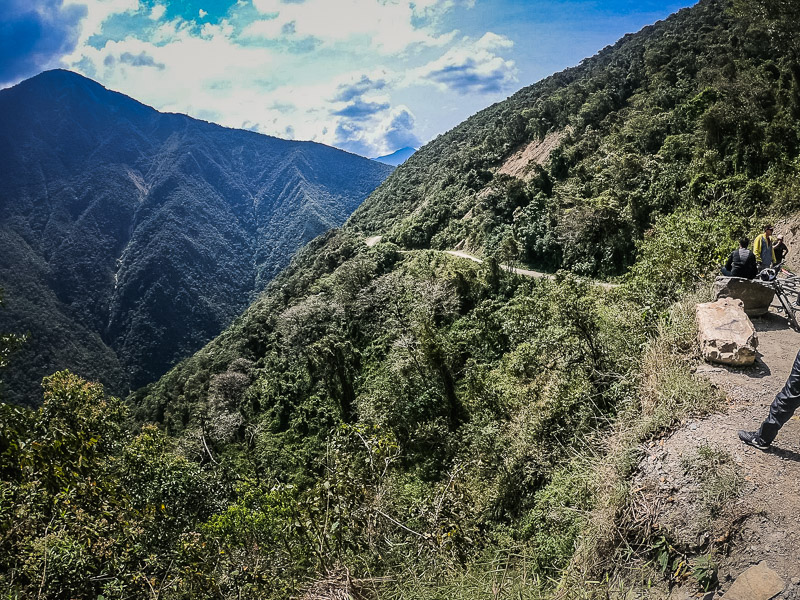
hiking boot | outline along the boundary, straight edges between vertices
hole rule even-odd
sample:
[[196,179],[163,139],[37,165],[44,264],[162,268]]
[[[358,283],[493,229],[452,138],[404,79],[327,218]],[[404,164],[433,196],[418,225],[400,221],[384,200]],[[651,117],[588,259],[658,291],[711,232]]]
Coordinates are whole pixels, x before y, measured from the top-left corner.
[[738,433],[739,439],[746,444],[760,450],[764,451],[768,450],[770,446],[759,437],[757,432],[755,432],[740,430]]

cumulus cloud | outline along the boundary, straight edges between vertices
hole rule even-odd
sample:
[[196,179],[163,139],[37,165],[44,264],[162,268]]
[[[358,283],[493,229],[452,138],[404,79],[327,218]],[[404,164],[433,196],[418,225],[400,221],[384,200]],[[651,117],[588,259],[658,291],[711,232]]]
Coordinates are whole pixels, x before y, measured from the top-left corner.
[[386,86],[386,80],[382,78],[374,80],[365,74],[357,81],[348,83],[343,83],[338,86],[333,101],[340,102],[349,102],[360,97],[364,94],[369,92],[383,90]]
[[408,107],[402,105],[383,113],[368,121],[363,121],[343,119],[339,121],[335,128],[333,144],[341,148],[365,156],[377,156],[390,153],[398,149],[409,146],[418,147],[421,142],[414,132],[415,124],[415,117]]
[[19,79],[34,75],[42,70],[59,65],[62,56],[72,51],[78,42],[81,21],[86,17],[87,12],[86,7],[76,6],[63,6],[61,0],[5,0],[0,11],[0,85],[14,82]]
[[330,110],[329,117],[334,126],[329,143],[356,153],[368,156],[374,156],[387,153],[408,145],[419,145],[419,139],[414,132],[415,120],[410,110],[404,106],[392,107],[390,92],[392,87],[402,78],[384,70],[371,73],[354,73],[344,79],[340,79],[331,100],[334,107]]
[[384,134],[385,150],[392,151],[407,147],[411,147],[418,148],[421,144],[420,140],[414,132],[415,122],[414,116],[406,108],[402,108],[391,116]]
[[449,89],[461,94],[487,94],[500,92],[516,83],[517,70],[513,60],[506,59],[498,54],[513,47],[513,43],[510,39],[488,31],[483,37],[474,42],[467,40],[463,43],[452,48],[439,58],[417,70],[415,75],[422,80],[436,84],[445,89]]
[[307,0],[300,2],[287,2],[283,0],[253,0],[253,5],[265,17],[250,24],[244,33],[251,38],[274,40],[287,35],[318,40],[323,45],[330,46],[354,40],[368,45],[372,51],[387,55],[395,55],[406,51],[415,46],[424,47],[442,46],[452,40],[455,32],[436,33],[430,25],[438,15],[456,6],[456,0],[432,0],[397,2],[381,2],[377,0],[350,0],[346,2],[333,2],[329,0]]
[[86,13],[80,24],[80,34],[78,40],[78,46],[83,46],[94,35],[100,32],[104,23],[113,15],[137,12],[140,8],[139,0],[63,0],[64,9],[77,7]]

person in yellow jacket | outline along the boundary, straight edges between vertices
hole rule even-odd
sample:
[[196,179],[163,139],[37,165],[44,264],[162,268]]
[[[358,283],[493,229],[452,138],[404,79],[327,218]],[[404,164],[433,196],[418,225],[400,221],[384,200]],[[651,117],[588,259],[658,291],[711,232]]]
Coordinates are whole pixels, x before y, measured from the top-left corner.
[[769,268],[777,262],[773,249],[772,236],[773,229],[772,225],[767,225],[763,233],[754,239],[753,249],[758,265],[759,271],[763,269]]

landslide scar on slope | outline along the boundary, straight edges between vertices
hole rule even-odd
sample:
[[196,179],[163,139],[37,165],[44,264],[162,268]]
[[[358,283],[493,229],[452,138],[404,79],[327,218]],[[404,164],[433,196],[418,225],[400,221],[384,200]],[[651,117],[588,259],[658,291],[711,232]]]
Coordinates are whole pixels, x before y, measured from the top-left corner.
[[550,133],[541,140],[535,140],[515,152],[505,160],[505,162],[498,169],[497,173],[524,179],[529,175],[533,164],[543,165],[550,155],[553,150],[557,147],[567,133],[564,131]]

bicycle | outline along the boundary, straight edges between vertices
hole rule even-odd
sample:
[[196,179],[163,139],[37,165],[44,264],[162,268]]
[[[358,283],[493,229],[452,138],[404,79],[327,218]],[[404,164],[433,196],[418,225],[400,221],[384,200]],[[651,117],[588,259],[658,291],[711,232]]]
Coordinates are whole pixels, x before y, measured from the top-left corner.
[[[782,309],[785,313],[790,326],[794,330],[800,332],[800,327],[794,313],[800,309],[800,276],[784,268],[782,264],[778,264],[774,268],[762,270],[759,274],[759,279],[774,290]],[[795,298],[794,302],[790,301],[789,294],[793,294]]]

